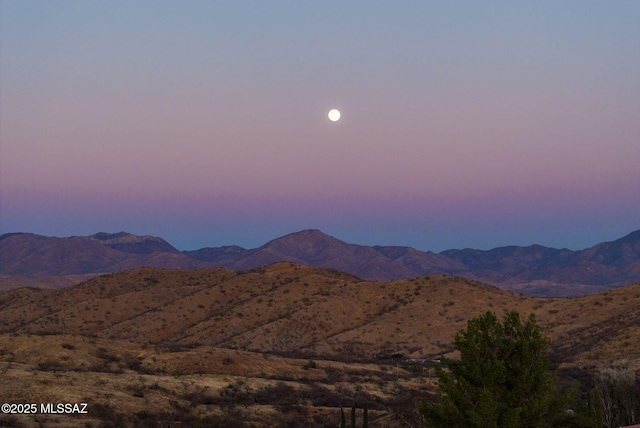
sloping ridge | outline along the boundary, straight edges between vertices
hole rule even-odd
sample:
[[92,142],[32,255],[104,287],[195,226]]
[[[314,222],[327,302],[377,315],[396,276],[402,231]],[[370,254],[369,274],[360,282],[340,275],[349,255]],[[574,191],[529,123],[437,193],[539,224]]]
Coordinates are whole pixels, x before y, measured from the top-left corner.
[[[639,358],[640,350],[636,345],[640,332],[637,328],[640,300],[640,284],[575,299],[540,299],[521,296],[464,278],[436,276],[399,281],[363,281],[335,271],[285,263],[280,263],[250,271],[236,272],[224,269],[212,269],[193,271],[144,268],[96,278],[78,285],[59,290],[43,290],[21,289],[0,293],[0,332],[24,334],[78,334],[144,343],[177,343],[183,345],[204,345],[263,352],[291,353],[371,359],[375,355],[398,352],[418,357],[440,355],[453,349],[453,339],[456,332],[465,327],[466,321],[490,308],[499,314],[512,309],[524,314],[534,312],[545,334],[551,336],[556,356],[565,361],[608,362],[610,358]],[[583,316],[588,307],[589,317]]]
[[115,272],[145,266],[172,268],[201,268],[209,265],[181,253],[163,240],[159,238],[145,236],[141,237],[122,232],[117,234],[109,234],[101,233],[87,237],[77,236],[65,238],[48,237],[25,233],[0,236],[0,274],[11,275],[67,275]]
[[434,273],[452,273],[465,270],[462,266],[432,252],[422,252],[409,247],[366,246],[347,243],[315,229],[310,229],[277,238],[254,250],[249,250],[234,262],[225,266],[234,269],[248,269],[280,261],[288,261],[316,267],[326,267],[343,271],[364,279],[379,280],[404,279]]
[[102,232],[86,237],[52,238],[31,234],[8,234],[0,236],[0,275],[65,275],[113,272],[145,266],[192,269],[218,266],[238,270],[246,270],[282,261],[335,269],[369,280],[403,279],[436,274],[459,275],[530,295],[549,296],[574,296],[629,284],[640,281],[640,230],[614,241],[602,243],[581,251],[558,249],[535,245],[525,247],[505,246],[486,251],[470,249],[444,251],[438,254],[399,246],[366,246],[347,243],[315,229],[310,229],[277,238],[255,249],[246,249],[236,246],[217,247],[181,252],[162,239],[150,236],[138,236],[123,232],[111,234]]
[[179,253],[181,252],[164,240],[160,238],[147,235],[143,236],[139,236],[124,232],[112,234],[101,232],[90,236],[87,238],[96,240],[106,246],[116,250],[128,253],[141,254],[150,254],[155,252],[170,253]]
[[584,250],[577,252],[574,258],[574,262],[589,261],[595,262],[609,266],[623,266],[640,260],[640,229],[612,242],[605,242]]
[[128,255],[104,246],[100,242],[81,237],[57,238],[52,238],[31,234],[16,234],[0,240],[0,269],[3,274],[50,275],[84,274],[102,271],[125,260]]

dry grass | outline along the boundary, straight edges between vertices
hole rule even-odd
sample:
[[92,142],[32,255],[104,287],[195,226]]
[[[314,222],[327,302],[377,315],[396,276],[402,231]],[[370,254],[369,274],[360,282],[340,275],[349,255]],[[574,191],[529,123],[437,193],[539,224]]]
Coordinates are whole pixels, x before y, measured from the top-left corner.
[[[429,370],[421,366],[403,367],[388,357],[396,353],[411,357],[434,358],[452,353],[454,333],[465,327],[467,320],[490,309],[499,314],[514,309],[524,314],[535,313],[545,335],[551,337],[553,362],[561,369],[587,373],[600,367],[621,366],[630,369],[640,368],[640,284],[573,299],[542,299],[525,297],[462,278],[435,276],[403,281],[379,282],[362,281],[340,272],[282,263],[247,272],[235,272],[223,269],[192,271],[142,269],[99,277],[73,287],[56,290],[21,289],[0,293],[0,367],[0,392],[7,401],[68,402],[87,401],[94,410],[90,415],[46,416],[46,426],[76,426],[79,420],[96,426],[110,420],[113,425],[150,426],[159,421],[227,425],[243,420],[249,426],[268,426],[290,420],[310,427],[337,424],[339,407],[367,401],[377,426],[397,426],[402,418],[410,418],[415,397],[427,396],[434,391]],[[39,417],[21,417],[18,422],[37,426]]]
[[4,350],[0,367],[0,388],[4,402],[23,403],[88,403],[88,415],[52,415],[18,416],[16,420],[29,426],[77,426],[88,423],[98,426],[106,421],[121,426],[145,426],[141,415],[154,421],[182,421],[188,424],[196,423],[242,421],[250,426],[274,426],[292,416],[286,414],[293,408],[306,426],[333,424],[338,420],[339,407],[348,407],[355,402],[362,404],[368,401],[374,419],[391,419],[388,426],[393,426],[393,418],[389,418],[391,405],[398,391],[421,391],[427,395],[433,388],[433,380],[427,372],[420,375],[403,367],[384,364],[348,363],[321,360],[313,361],[211,347],[199,347],[183,350],[160,347],[145,347],[130,343],[65,335],[40,336],[3,334],[0,338],[0,349]]

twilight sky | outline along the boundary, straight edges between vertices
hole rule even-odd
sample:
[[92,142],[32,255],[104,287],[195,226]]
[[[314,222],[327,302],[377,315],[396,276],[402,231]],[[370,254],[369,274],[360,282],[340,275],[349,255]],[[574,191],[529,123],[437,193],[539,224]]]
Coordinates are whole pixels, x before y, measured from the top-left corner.
[[[122,231],[161,236],[180,249],[237,244],[250,249],[287,233],[314,227],[350,243],[412,246],[422,250],[538,244],[579,249],[620,237],[640,228],[640,1],[270,1],[0,1],[0,233],[23,231],[58,237]],[[342,119],[334,124],[326,118],[331,107],[342,111]]]

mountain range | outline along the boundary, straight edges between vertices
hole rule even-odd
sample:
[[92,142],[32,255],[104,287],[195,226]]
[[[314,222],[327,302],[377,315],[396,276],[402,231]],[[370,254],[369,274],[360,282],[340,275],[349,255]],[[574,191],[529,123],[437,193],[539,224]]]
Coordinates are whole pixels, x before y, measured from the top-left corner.
[[275,239],[257,248],[247,249],[237,246],[209,247],[191,251],[180,251],[161,238],[150,236],[139,236],[124,232],[112,234],[103,232],[88,236],[76,236],[63,238],[49,237],[28,233],[13,233],[0,235],[0,278],[5,285],[0,288],[7,289],[26,285],[48,288],[70,285],[93,276],[143,267],[154,267],[176,269],[194,269],[220,267],[236,270],[247,270],[283,261],[316,267],[336,269],[366,280],[393,280],[440,274],[461,276],[532,296],[563,297],[583,295],[640,282],[640,229],[614,241],[601,243],[583,250],[556,249],[538,245],[501,247],[489,250],[453,249],[437,253],[400,246],[366,246],[347,243],[317,230],[305,230]]

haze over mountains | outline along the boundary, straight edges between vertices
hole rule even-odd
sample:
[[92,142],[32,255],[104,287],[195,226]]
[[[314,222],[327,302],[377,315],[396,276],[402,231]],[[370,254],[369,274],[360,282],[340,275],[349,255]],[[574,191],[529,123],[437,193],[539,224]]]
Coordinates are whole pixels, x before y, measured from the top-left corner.
[[587,249],[576,251],[534,245],[525,247],[507,246],[485,251],[471,249],[449,250],[438,253],[420,251],[410,247],[392,246],[366,246],[347,243],[316,230],[305,230],[275,239],[255,249],[247,249],[237,246],[212,247],[191,251],[179,251],[161,238],[150,236],[138,236],[123,232],[113,234],[105,233],[64,238],[47,237],[28,233],[13,233],[0,236],[0,273],[6,288],[29,285],[46,287],[68,285],[97,274],[116,272],[145,266],[178,269],[194,269],[214,267],[223,267],[235,270],[247,270],[282,261],[288,261],[310,266],[336,269],[367,280],[391,280],[438,274],[462,276],[532,296],[576,296],[640,282],[640,229],[614,241],[601,243]]

